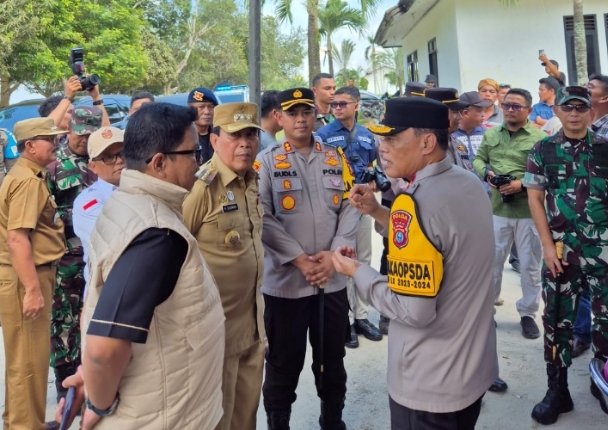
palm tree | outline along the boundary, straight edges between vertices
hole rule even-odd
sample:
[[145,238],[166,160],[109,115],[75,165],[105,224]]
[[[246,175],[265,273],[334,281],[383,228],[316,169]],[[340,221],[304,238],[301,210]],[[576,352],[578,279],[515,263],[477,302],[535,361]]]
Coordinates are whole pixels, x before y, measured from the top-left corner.
[[378,54],[378,66],[391,70],[383,76],[388,80],[391,85],[395,85],[399,90],[401,94],[403,89],[405,73],[404,66],[404,60],[402,48],[391,48],[384,52]]
[[366,24],[364,15],[361,10],[349,7],[348,3],[342,0],[328,0],[324,9],[320,10],[319,15],[320,28],[319,33],[326,38],[327,54],[329,62],[329,73],[333,75],[334,71],[332,44],[332,35],[339,29],[346,27],[353,31],[360,32]]
[[[574,31],[573,29],[574,39],[575,59],[577,75],[577,82],[581,85],[588,80],[587,57],[587,47],[584,21],[583,4],[583,0],[573,0],[573,13]],[[519,2],[519,0],[497,0],[506,7],[516,6]]]
[[371,62],[372,68],[372,72],[374,84],[374,90],[377,91],[378,84],[376,76],[377,68],[377,60],[376,47],[380,47],[375,42],[375,38],[373,34],[367,35],[367,40],[369,44],[365,51],[365,59]]
[[[308,15],[307,37],[308,43],[308,52],[309,82],[316,74],[320,73],[320,54],[319,21],[319,13],[321,9],[321,0],[304,0]],[[276,13],[277,17],[282,24],[285,21],[293,22],[293,18],[291,10],[293,0],[275,0],[277,6]],[[362,13],[366,20],[372,17],[375,13],[376,7],[380,0],[359,0]]]
[[343,40],[340,46],[339,50],[334,46],[333,48],[335,60],[339,67],[339,72],[342,76],[344,84],[348,79],[348,65],[356,46],[352,41],[348,40]]

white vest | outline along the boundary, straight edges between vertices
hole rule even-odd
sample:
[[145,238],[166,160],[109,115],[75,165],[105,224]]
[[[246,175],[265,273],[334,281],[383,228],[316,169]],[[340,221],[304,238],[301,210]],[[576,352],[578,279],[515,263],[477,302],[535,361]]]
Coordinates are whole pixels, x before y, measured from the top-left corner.
[[[217,287],[199,251],[197,242],[184,225],[181,210],[187,190],[136,171],[125,169],[122,173],[120,186],[107,201],[91,235],[90,250],[90,283],[85,305],[85,327],[88,328],[105,281],[116,260],[139,234],[150,228],[171,229],[187,239],[189,249],[174,291],[166,301],[156,307],[145,344],[132,343],[132,357],[119,386],[121,400],[115,414],[102,419],[94,429],[107,430],[213,430],[222,417],[222,371],[225,341],[224,315]],[[82,336],[82,349],[86,349],[86,336]]]

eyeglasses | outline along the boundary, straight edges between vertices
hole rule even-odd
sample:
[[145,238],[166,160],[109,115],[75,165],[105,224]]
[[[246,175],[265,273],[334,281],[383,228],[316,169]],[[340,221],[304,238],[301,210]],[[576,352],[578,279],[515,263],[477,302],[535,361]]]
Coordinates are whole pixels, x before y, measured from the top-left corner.
[[[166,155],[195,155],[195,157],[198,164],[202,161],[202,146],[198,145],[196,149],[192,150],[173,151],[161,152],[161,154]],[[146,160],[146,164],[148,164],[152,161],[153,157],[153,156]]]
[[501,106],[504,111],[508,111],[512,109],[514,112],[518,112],[522,110],[523,109],[529,108],[529,106],[524,106],[517,104],[513,104],[503,103]]
[[116,163],[118,158],[119,158],[124,161],[124,157],[121,151],[120,153],[116,154],[111,154],[101,157],[97,157],[92,159],[92,161],[101,161],[106,165],[112,165]]
[[30,140],[36,140],[45,141],[54,144],[57,142],[57,136],[49,136],[45,137],[35,137]]
[[560,109],[564,112],[571,112],[575,110],[579,113],[586,113],[592,108],[588,107],[590,106],[584,105],[564,104],[566,105],[559,105]]
[[333,109],[340,108],[340,109],[344,109],[350,104],[356,104],[356,102],[346,102],[343,101],[339,102],[334,102],[330,103],[330,107]]

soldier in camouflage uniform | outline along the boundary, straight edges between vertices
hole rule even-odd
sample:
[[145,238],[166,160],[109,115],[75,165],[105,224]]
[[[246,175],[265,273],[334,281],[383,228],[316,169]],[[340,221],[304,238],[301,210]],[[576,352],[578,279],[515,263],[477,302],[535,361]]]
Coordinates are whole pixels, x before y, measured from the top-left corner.
[[67,251],[58,264],[56,288],[54,293],[51,318],[51,366],[55,371],[58,400],[66,395],[66,391],[61,384],[65,378],[74,374],[81,361],[80,348],[80,319],[85,282],[83,276],[84,265],[82,244],[74,232],[72,220],[72,211],[73,203],[79,193],[97,180],[97,176],[88,168],[87,144],[89,135],[101,127],[102,113],[97,107],[78,107],[73,111],[69,126],[68,142],[60,147],[57,153],[57,160],[49,165],[49,188],[57,206],[57,212],[64,224],[67,244]]
[[[589,91],[582,87],[559,88],[554,110],[564,126],[561,131],[536,143],[529,155],[524,184],[528,189],[530,208],[543,244],[544,263],[542,273],[543,295],[545,306],[543,317],[544,332],[544,356],[547,363],[548,391],[543,401],[535,406],[531,416],[541,424],[551,424],[557,421],[559,414],[572,411],[573,403],[568,389],[567,370],[571,364],[572,334],[580,298],[584,290],[591,292],[592,308],[595,315],[592,336],[595,356],[605,362],[608,356],[608,140],[587,129],[592,117]],[[604,413],[608,411],[596,385],[592,383],[590,392],[599,399]],[[562,242],[564,246],[563,256],[559,258],[555,242]]]

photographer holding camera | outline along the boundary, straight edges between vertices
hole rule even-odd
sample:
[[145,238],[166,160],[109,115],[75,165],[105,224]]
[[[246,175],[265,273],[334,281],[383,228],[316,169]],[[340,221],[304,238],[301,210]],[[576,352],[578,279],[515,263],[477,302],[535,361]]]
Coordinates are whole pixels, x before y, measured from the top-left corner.
[[[390,188],[390,184],[380,168],[374,168],[373,163],[376,158],[375,140],[373,134],[366,128],[356,123],[356,114],[359,108],[360,92],[356,87],[347,86],[339,89],[335,92],[333,100],[330,104],[335,121],[322,127],[316,131],[317,136],[328,144],[341,147],[346,155],[351,166],[357,183],[374,183],[379,190],[386,191]],[[368,319],[369,303],[356,292],[351,278],[347,282],[347,289],[352,311],[349,312],[350,326],[350,334],[347,338],[345,346],[349,348],[357,348],[359,344],[357,335],[361,334],[369,340],[378,341],[382,340],[382,333]],[[370,215],[361,215],[356,241],[357,258],[361,261],[370,265],[372,252],[371,236],[372,232],[372,221]],[[338,169],[341,167],[329,165],[327,170]]]
[[473,161],[473,166],[478,175],[486,180],[491,188],[491,196],[494,224],[495,246],[494,280],[496,301],[500,296],[503,269],[505,261],[514,241],[518,251],[521,270],[521,283],[523,296],[516,304],[520,316],[523,336],[533,340],[541,335],[534,319],[539,308],[541,283],[540,272],[542,252],[539,237],[530,212],[526,189],[521,185],[526,169],[528,154],[536,142],[546,137],[545,133],[534,127],[527,118],[531,112],[532,96],[527,90],[513,88],[508,92],[502,105],[505,121],[502,125],[490,129],[485,132],[482,142]]

